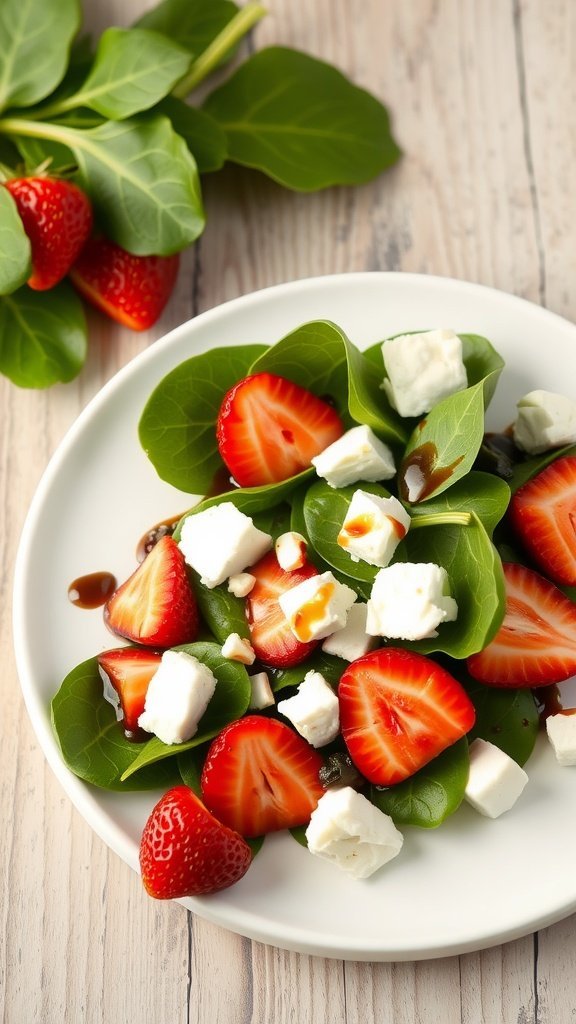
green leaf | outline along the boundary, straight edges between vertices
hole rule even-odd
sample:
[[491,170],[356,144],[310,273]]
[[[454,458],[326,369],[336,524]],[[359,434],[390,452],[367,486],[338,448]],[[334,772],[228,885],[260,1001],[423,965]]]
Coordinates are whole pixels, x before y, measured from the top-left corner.
[[14,136],[14,140],[28,173],[32,172],[49,160],[48,171],[51,175],[77,168],[76,159],[70,148],[47,139],[39,139],[21,136]]
[[514,466],[512,478],[509,482],[512,493],[515,493],[522,485],[535,476],[553,462],[562,457],[576,455],[576,445],[567,445],[536,455],[527,457]]
[[467,677],[462,679],[463,669],[461,665],[456,665],[453,674],[463,682],[476,709],[476,722],[469,736],[470,742],[478,736],[496,745],[521,765],[525,764],[533,750],[540,727],[538,711],[532,690],[526,689],[502,689],[485,686]]
[[115,120],[125,119],[140,111],[146,110],[158,103],[184,75],[190,66],[190,54],[186,49],[158,33],[138,28],[128,29],[108,28],[100,38],[93,66],[88,76],[75,95],[48,108],[44,113],[44,119],[49,120],[63,111],[82,106],[91,108],[106,117]]
[[136,27],[154,30],[174,40],[195,56],[203,52],[215,39],[235,16],[239,7],[230,0],[164,0],[134,22]]
[[484,386],[484,405],[486,409],[492,399],[501,372],[505,365],[504,360],[485,337],[473,334],[459,334],[462,344],[462,354],[467,373],[468,385],[471,386],[482,381]]
[[174,97],[166,97],[154,108],[154,112],[167,116],[171,121],[174,131],[184,139],[197,164],[199,173],[215,172],[222,167],[227,157],[226,136],[217,122],[206,113]]
[[210,744],[210,740],[194,748],[177,755],[177,763],[181,778],[184,783],[191,788],[196,795],[202,799],[201,778],[205,759]]
[[54,90],[64,75],[68,61],[71,42],[80,24],[80,12],[78,0],[2,0],[0,15],[0,111],[10,106],[28,107],[40,101]]
[[313,471],[309,470],[279,483],[250,488],[238,488],[201,501],[181,517],[172,535],[177,542],[180,538],[182,527],[185,519],[215,505],[225,502],[231,502],[246,515],[252,517],[256,526],[263,531],[271,534],[274,540],[281,533],[291,528],[289,507],[283,503],[284,498],[288,498],[292,491],[300,486],[302,479],[309,479]]
[[26,282],[31,272],[31,248],[29,240],[26,234],[14,200],[6,188],[0,186],[0,295],[5,295],[13,292]]
[[442,623],[438,628],[438,637],[406,643],[406,646],[424,653],[442,651],[456,658],[464,658],[484,648],[497,632],[504,614],[505,595],[502,565],[498,554],[479,518],[472,511],[470,524],[466,526],[446,525],[411,529],[396,550],[395,561],[432,562],[445,568],[450,582],[451,592],[458,605],[457,621]]
[[250,698],[251,688],[245,667],[222,656],[220,647],[216,644],[208,642],[198,642],[180,646],[175,650],[184,651],[208,666],[217,679],[217,686],[205,712],[200,721],[196,735],[186,743],[166,745],[155,735],[141,748],[136,758],[125,770],[122,776],[122,782],[144,767],[194,748],[217,735],[228,723],[241,717],[247,709]]
[[104,699],[102,678],[99,673],[97,658],[93,657],[77,666],[67,675],[53,699],[51,707],[52,723],[63,758],[69,769],[82,779],[102,788],[122,791],[168,787],[177,781],[176,762],[158,765],[143,771],[125,783],[120,781],[121,775],[138,756],[143,744],[127,741],[112,705]]
[[410,825],[425,828],[436,828],[449,816],[455,812],[462,802],[469,772],[468,741],[463,737],[408,779],[392,787],[382,788],[373,785],[370,789],[370,799],[380,810],[391,816],[397,826]]
[[383,486],[372,483],[360,483],[337,489],[332,488],[324,480],[318,480],[310,486],[304,500],[304,515],[307,534],[314,549],[328,565],[354,580],[362,581],[372,584],[379,569],[362,560],[355,562],[345,550],[336,542],[354,493],[358,488],[387,499],[391,495]]
[[506,512],[510,498],[510,489],[504,481],[490,474],[473,470],[442,494],[428,500],[423,504],[410,506],[410,514],[415,521],[424,516],[452,511],[474,511],[490,537]]
[[247,373],[251,364],[258,354],[264,351],[264,346],[246,345],[236,347],[216,348],[183,362],[163,378],[152,393],[143,411],[139,425],[139,436],[141,444],[161,479],[184,491],[201,494],[209,493],[223,466],[216,441],[215,428],[219,409],[225,393]]
[[467,474],[471,469],[483,440],[484,428],[484,414],[483,383],[481,382],[441,400],[418,425],[410,437],[399,473],[399,489],[402,498],[407,501],[409,492],[406,483],[406,473],[416,474],[422,488],[417,500],[424,501],[441,493]]
[[391,134],[387,111],[375,97],[351,84],[337,69],[304,54],[280,47],[270,47],[259,52],[242,64],[225,83],[208,97],[204,108],[220,122],[228,137],[229,156],[233,162],[261,170],[286,187],[303,191],[311,191],[338,184],[358,184],[369,180],[397,161],[400,152]]
[[308,671],[316,671],[322,674],[327,681],[336,689],[342,674],[346,668],[348,663],[341,659],[324,653],[320,650],[316,650],[304,663],[284,669],[268,669],[273,692],[277,692],[289,687],[297,687],[303,680]]
[[83,366],[87,350],[87,332],[82,303],[70,286],[62,283],[48,292],[38,292],[25,287],[9,296],[0,297],[0,371],[21,387],[34,388],[45,388],[57,382],[65,382],[74,378]]
[[245,600],[236,596],[229,592],[225,583],[210,589],[201,583],[197,573],[193,573],[194,585],[194,590],[201,616],[213,635],[219,643],[223,644],[231,633],[238,633],[242,638],[250,639],[250,634],[245,612]]

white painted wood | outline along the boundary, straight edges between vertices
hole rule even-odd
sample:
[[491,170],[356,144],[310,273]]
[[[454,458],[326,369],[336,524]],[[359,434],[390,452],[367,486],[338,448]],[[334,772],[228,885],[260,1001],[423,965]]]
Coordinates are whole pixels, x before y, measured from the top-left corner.
[[[10,594],[14,556],[26,509],[51,452],[86,402],[115,371],[165,331],[193,314],[244,292],[294,278],[340,271],[392,269],[438,273],[475,280],[523,295],[576,320],[573,169],[576,163],[575,79],[576,9],[564,0],[416,0],[407,4],[372,0],[270,0],[270,15],[253,33],[256,47],[276,42],[298,47],[332,62],[387,101],[405,158],[394,170],[362,188],[305,196],[288,193],[259,175],[229,168],[205,181],[208,227],[199,244],[184,254],[177,290],[159,325],[141,336],[91,316],[91,354],[78,382],[43,393],[25,393],[0,380],[0,646],[2,704],[0,871],[0,1018],[7,1024],[62,1021],[223,1024],[307,1022],[338,1024],[529,1024],[557,1024],[574,1019],[576,917],[502,947],[456,958],[413,964],[348,964],[283,952],[243,939],[189,915],[179,906],[152,903],[143,893],[139,880],[95,837],[74,810],[45,765],[20,698],[11,645]],[[84,0],[91,27],[127,23],[153,0]],[[535,885],[539,871],[554,867],[535,864]]]

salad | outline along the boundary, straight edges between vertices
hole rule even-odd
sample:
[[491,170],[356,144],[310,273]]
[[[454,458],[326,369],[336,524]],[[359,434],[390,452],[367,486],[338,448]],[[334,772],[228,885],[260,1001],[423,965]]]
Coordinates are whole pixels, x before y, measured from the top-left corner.
[[[147,558],[105,604],[106,623],[125,643],[81,664],[66,677],[52,703],[53,724],[64,759],[73,772],[92,784],[114,790],[167,789],[144,830],[141,862],[145,884],[153,896],[169,897],[217,891],[243,876],[265,834],[285,827],[315,852],[369,873],[399,851],[404,826],[437,827],[467,799],[490,816],[495,808],[470,788],[486,752],[516,800],[526,780],[522,769],[536,741],[544,690],[576,673],[576,547],[572,522],[576,484],[573,408],[557,396],[525,399],[522,452],[510,434],[485,436],[483,417],[504,363],[486,338],[435,331],[390,340],[361,353],[334,323],[318,321],[300,327],[275,345],[215,349],[186,361],[158,384],[139,422],[141,441],[160,477],[182,490],[208,495],[173,524],[162,524],[150,542]],[[386,352],[432,335],[460,350],[460,360],[436,375],[453,389],[446,395],[420,373],[415,388]],[[194,695],[205,694],[192,726],[161,699],[181,673],[187,687],[194,668]],[[420,612],[413,614],[418,592],[408,578],[415,565],[429,588]],[[383,546],[367,544],[370,513],[389,530]],[[308,596],[286,612],[284,596],[305,587]],[[374,451],[368,456],[351,442],[359,429]],[[556,748],[567,762],[572,739],[563,735]],[[231,550],[239,516],[245,542]],[[572,728],[571,716],[559,714],[561,728]],[[391,606],[398,612],[393,628],[385,616]],[[349,521],[353,501],[365,503]],[[345,483],[351,464],[360,474]],[[293,628],[299,613],[305,630]]]

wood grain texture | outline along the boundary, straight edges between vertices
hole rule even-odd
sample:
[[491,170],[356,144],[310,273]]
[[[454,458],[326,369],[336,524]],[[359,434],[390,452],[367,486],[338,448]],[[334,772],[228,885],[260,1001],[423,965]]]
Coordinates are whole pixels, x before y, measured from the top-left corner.
[[[2,699],[0,874],[0,1017],[6,1024],[98,1022],[168,1024],[325,1024],[565,1024],[576,1019],[576,917],[502,947],[438,961],[395,964],[342,963],[285,952],[228,933],[172,905],[155,904],[145,896],[135,875],[106,848],[76,813],[45,764],[20,697],[11,644],[10,601],[14,557],[26,509],[51,453],[88,400],[116,371],[160,335],[193,314],[244,293],[294,278],[368,269],[403,270],[462,277],[523,295],[576,321],[574,224],[576,220],[575,6],[560,0],[419,0],[409,3],[351,0],[269,0],[269,17],[257,27],[248,48],[275,42],[294,46],[334,63],[388,103],[405,157],[392,171],[362,188],[305,196],[287,193],[260,175],[228,168],[204,181],[208,226],[200,242],[183,256],[177,290],[160,323],[146,335],[135,335],[92,315],[90,359],[78,382],[43,393],[26,393],[0,380],[0,679]],[[149,4],[141,0],[84,0],[90,27],[127,23]]]

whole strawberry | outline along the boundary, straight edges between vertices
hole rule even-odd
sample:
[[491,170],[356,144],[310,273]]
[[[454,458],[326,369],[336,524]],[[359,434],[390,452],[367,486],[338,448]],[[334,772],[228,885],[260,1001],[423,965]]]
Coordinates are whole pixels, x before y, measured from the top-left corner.
[[145,330],[154,324],[162,312],[173,290],[179,268],[179,256],[133,255],[104,237],[91,239],[84,248],[70,275],[76,288],[82,296],[113,319],[134,330]]
[[154,808],[143,830],[140,848],[140,864],[143,883],[150,896],[159,899],[172,899],[209,894],[227,888],[241,879],[250,866],[252,854],[249,846],[239,834],[221,823],[207,810],[191,789],[182,785],[169,790]]
[[64,278],[77,258],[92,229],[93,217],[91,204],[86,194],[71,181],[45,176],[9,179],[5,184],[15,202],[26,233],[31,243],[33,272],[27,284],[35,290],[48,290]]

